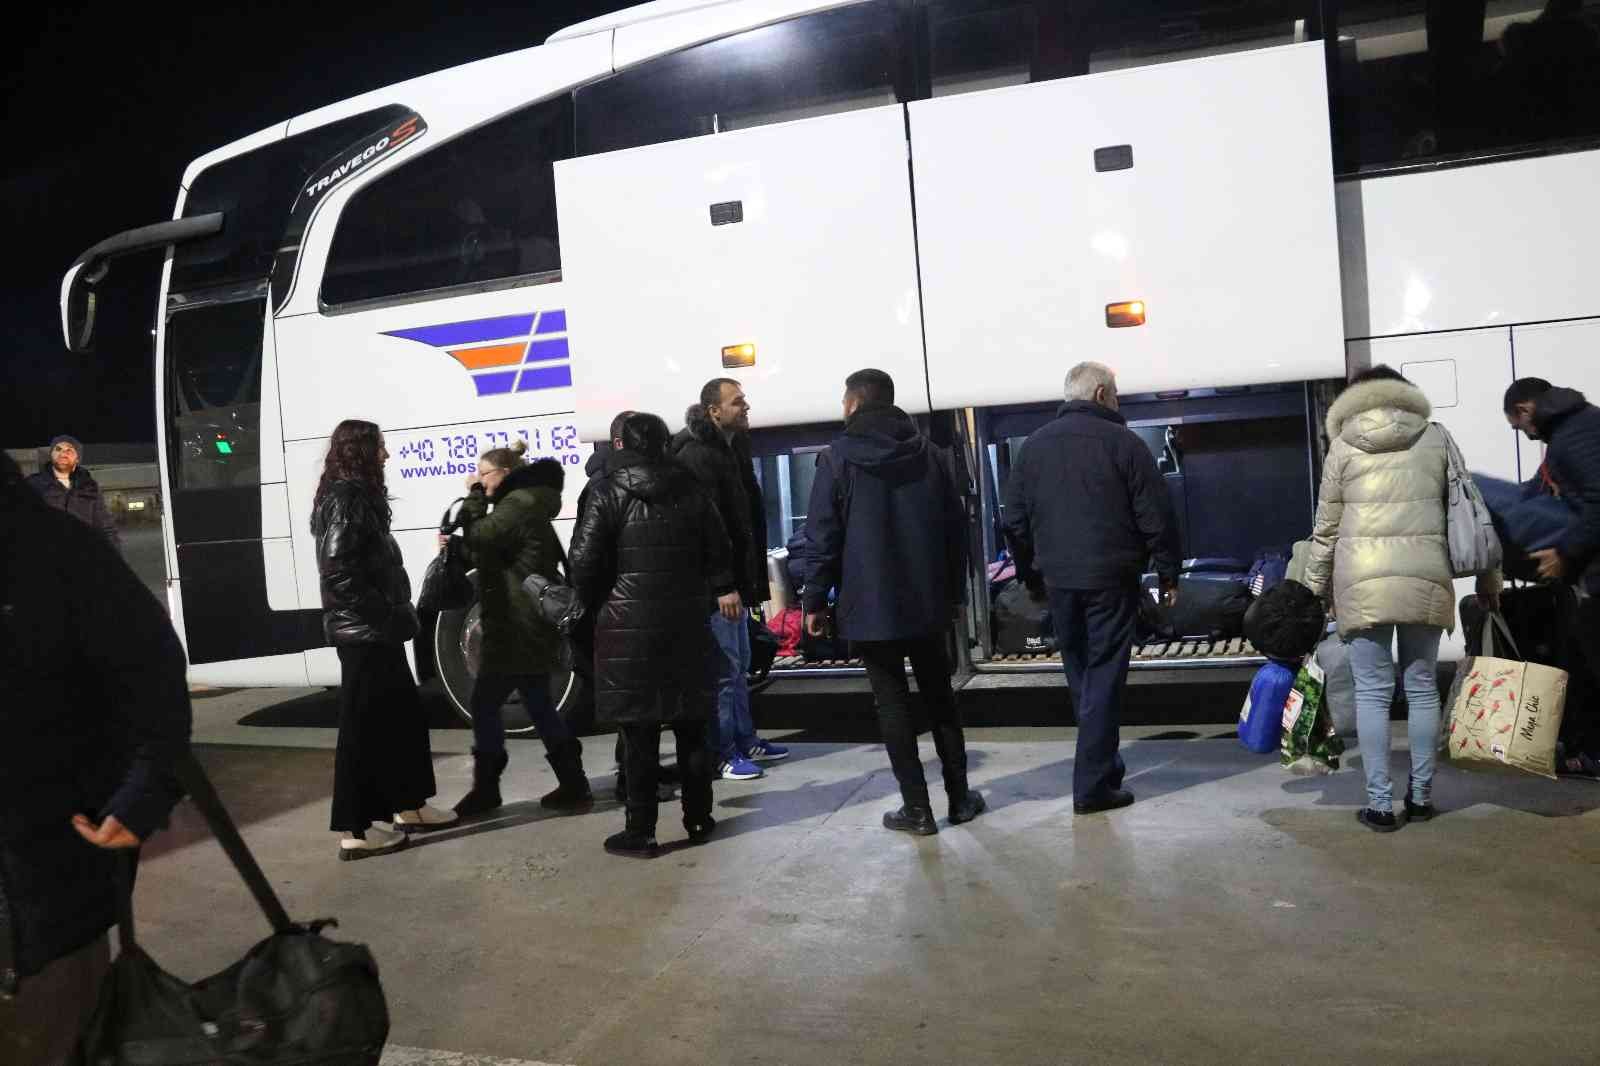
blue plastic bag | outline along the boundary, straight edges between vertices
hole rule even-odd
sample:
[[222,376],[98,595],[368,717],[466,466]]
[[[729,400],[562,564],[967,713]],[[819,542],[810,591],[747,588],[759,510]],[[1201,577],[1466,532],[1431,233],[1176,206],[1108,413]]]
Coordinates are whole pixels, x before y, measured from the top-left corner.
[[1493,516],[1503,541],[1525,554],[1558,546],[1577,515],[1577,510],[1565,499],[1543,494],[1528,495],[1522,485],[1474,473],[1473,478]]
[[1265,754],[1277,752],[1280,748],[1283,711],[1296,676],[1296,668],[1277,660],[1269,660],[1256,674],[1240,713],[1238,733],[1241,744],[1250,751]]

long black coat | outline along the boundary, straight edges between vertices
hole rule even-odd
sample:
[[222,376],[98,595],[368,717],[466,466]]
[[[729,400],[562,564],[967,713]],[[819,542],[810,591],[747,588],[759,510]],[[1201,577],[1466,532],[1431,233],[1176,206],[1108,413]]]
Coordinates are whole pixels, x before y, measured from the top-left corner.
[[1577,581],[1581,575],[1591,592],[1600,592],[1600,409],[1587,402],[1582,392],[1558,387],[1535,399],[1534,422],[1542,440],[1547,441],[1546,469],[1564,499],[1577,507],[1577,513],[1557,547],[1566,562],[1570,578]]
[[735,584],[747,606],[757,606],[770,598],[766,556],[767,547],[765,507],[760,482],[756,479],[747,436],[737,435],[730,442],[697,404],[686,411],[686,427],[674,437],[671,449],[677,460],[697,478],[706,494],[717,507],[730,540]]
[[1119,413],[1086,400],[1063,403],[1055,419],[1030,435],[1013,465],[1005,489],[1005,534],[1015,559],[1018,577],[1027,582],[1040,575],[1048,586],[1063,589],[1102,589],[1135,585],[1148,563],[1170,584],[1178,578],[1181,552],[1170,497],[1152,454]]
[[39,472],[30,476],[27,481],[51,507],[71,514],[96,530],[120,551],[121,539],[114,518],[107,508],[99,485],[87,469],[80,466],[71,475],[70,488],[62,486],[47,461]]
[[330,645],[399,644],[415,637],[421,629],[400,550],[390,532],[388,517],[364,487],[354,482],[338,481],[315,504],[310,527],[316,541],[325,637]]
[[948,626],[954,608],[963,601],[967,550],[964,509],[948,454],[930,443],[906,413],[890,404],[859,408],[818,464],[808,508],[807,535],[809,541],[803,599],[807,612],[822,611],[830,587],[839,587],[835,616],[838,634],[848,640],[879,641],[920,637]]
[[170,770],[188,746],[191,718],[184,653],[162,607],[104,539],[75,518],[47,508],[11,471],[11,481],[0,468],[0,989],[8,984],[7,967],[23,978],[101,936],[115,922],[114,854],[83,842],[69,822],[76,812],[98,819],[111,814],[142,839],[162,825],[180,792]]
[[594,618],[596,719],[602,722],[645,722],[707,717],[711,710],[710,635],[707,614],[711,597],[733,591],[728,539],[718,512],[701,491],[693,476],[675,463],[653,460],[622,450],[607,457],[604,481],[592,484],[572,537],[569,555],[574,585]]

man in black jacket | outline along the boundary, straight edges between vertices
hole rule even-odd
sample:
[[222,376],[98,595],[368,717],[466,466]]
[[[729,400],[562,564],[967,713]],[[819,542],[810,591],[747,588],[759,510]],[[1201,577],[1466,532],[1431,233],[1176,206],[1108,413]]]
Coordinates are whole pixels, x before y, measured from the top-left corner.
[[114,519],[107,508],[98,482],[80,465],[83,452],[81,442],[68,435],[60,435],[51,441],[49,459],[27,481],[51,507],[68,512],[95,529],[120,551],[121,541]]
[[1125,771],[1119,748],[1120,710],[1137,616],[1140,575],[1153,562],[1166,603],[1175,604],[1180,552],[1169,497],[1153,456],[1120,416],[1115,376],[1098,363],[1081,363],[1066,375],[1065,401],[1054,420],[1031,435],[1014,462],[1006,487],[1004,525],[1019,577],[1037,596],[1048,592],[1055,629],[1077,715],[1078,735],[1074,770],[1074,810],[1081,814],[1128,806],[1135,797],[1121,786]]
[[810,545],[803,594],[807,631],[822,636],[829,588],[837,587],[836,624],[839,635],[851,641],[866,666],[889,759],[901,791],[903,807],[883,815],[885,828],[923,835],[937,832],[917,742],[904,666],[909,657],[940,757],[952,825],[970,821],[985,809],[984,797],[968,788],[964,735],[951,685],[946,643],[948,627],[963,603],[967,556],[964,511],[948,456],[921,434],[911,417],[894,405],[894,382],[884,371],[866,368],[847,377],[843,401],[844,431],[819,459],[808,508],[807,528]]
[[94,1003],[109,954],[106,935],[117,914],[115,849],[135,848],[163,823],[180,793],[170,771],[187,751],[191,718],[184,653],[159,603],[105,541],[82,522],[45,506],[9,458],[0,452],[0,1062],[54,1063],[66,1060]]
[[1508,422],[1532,440],[1545,442],[1546,452],[1538,481],[1546,491],[1557,494],[1576,510],[1568,527],[1557,546],[1529,554],[1541,579],[1573,583],[1589,594],[1579,601],[1571,621],[1567,666],[1574,682],[1563,723],[1563,748],[1556,769],[1568,776],[1600,777],[1600,601],[1595,598],[1600,592],[1600,409],[1588,402],[1580,391],[1557,387],[1539,377],[1515,380],[1506,392],[1503,405]]
[[748,609],[769,599],[766,562],[766,518],[761,486],[756,479],[748,445],[749,405],[738,381],[719,377],[703,385],[699,403],[686,410],[686,427],[675,436],[671,448],[678,461],[691,471],[721,514],[731,545],[738,600],[710,612],[710,626],[715,637],[718,711],[712,737],[720,777],[742,781],[764,775],[758,764],[786,759],[789,750],[757,736],[751,715],[748,673],[751,657]]

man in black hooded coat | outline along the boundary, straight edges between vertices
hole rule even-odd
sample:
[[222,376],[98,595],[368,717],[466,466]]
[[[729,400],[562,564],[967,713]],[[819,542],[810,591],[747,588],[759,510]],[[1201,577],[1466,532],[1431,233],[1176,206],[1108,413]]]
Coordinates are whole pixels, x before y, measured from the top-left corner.
[[96,530],[120,551],[121,541],[114,519],[106,505],[99,484],[81,464],[83,449],[77,438],[62,434],[51,441],[49,457],[27,480],[50,507],[67,512]]
[[868,670],[887,752],[902,794],[902,808],[883,815],[886,828],[923,835],[937,832],[917,743],[904,664],[909,657],[940,756],[952,825],[969,821],[985,809],[983,797],[968,788],[964,735],[950,680],[947,632],[963,601],[967,558],[964,508],[948,455],[923,437],[912,418],[894,404],[894,383],[885,371],[866,369],[848,377],[844,395],[845,430],[818,462],[806,519],[810,548],[802,597],[808,631],[822,635],[829,588],[839,588],[834,618],[839,636],[848,639]]

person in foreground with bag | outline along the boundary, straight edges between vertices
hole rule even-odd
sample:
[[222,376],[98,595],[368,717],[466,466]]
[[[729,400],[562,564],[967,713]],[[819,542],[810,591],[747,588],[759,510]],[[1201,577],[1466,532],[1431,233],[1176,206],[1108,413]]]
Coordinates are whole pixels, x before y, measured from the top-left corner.
[[711,661],[712,636],[704,620],[712,603],[725,608],[739,604],[730,546],[720,515],[692,474],[665,456],[670,433],[659,416],[640,412],[625,418],[621,432],[622,448],[606,456],[603,482],[592,485],[571,541],[570,569],[579,600],[594,618],[596,721],[619,724],[625,736],[626,828],[604,841],[606,851],[639,858],[656,856],[657,792],[661,722],[670,723],[675,737],[682,785],[683,823],[691,841],[703,842],[713,831],[711,754],[704,733],[715,702]]
[[109,963],[108,928],[117,921],[117,852],[136,848],[164,823],[180,792],[171,770],[188,751],[191,717],[184,652],[163,609],[103,536],[76,517],[51,508],[26,484],[13,460],[0,451],[0,813],[0,1062],[48,1066],[67,1060],[96,1001],[98,984]]
[[405,658],[404,644],[418,635],[420,624],[398,546],[390,532],[391,512],[382,468],[389,457],[379,426],[357,419],[340,422],[331,437],[309,524],[316,543],[326,639],[337,651],[341,666],[340,713],[330,828],[341,835],[339,858],[356,859],[394,850],[405,844],[403,829],[431,830],[458,820],[456,814],[426,804],[436,790],[427,725],[417,688]]
[[544,618],[522,585],[532,573],[560,584],[558,565],[565,557],[551,520],[560,513],[565,469],[553,458],[525,463],[526,443],[518,440],[509,447],[490,450],[481,457],[477,474],[469,477],[469,495],[461,510],[467,559],[478,570],[483,640],[481,660],[470,703],[474,736],[472,789],[454,807],[463,818],[495,810],[503,804],[498,782],[508,762],[502,705],[513,690],[518,691],[546,749],[546,758],[558,778],[558,787],[540,799],[546,809],[574,811],[591,807],[593,798],[582,762],[582,746],[557,711],[550,692],[550,675],[560,663],[562,634]]
[[[1408,820],[1425,821],[1436,813],[1430,797],[1441,721],[1436,662],[1442,633],[1454,629],[1455,613],[1448,513],[1453,445],[1445,428],[1429,421],[1432,407],[1422,391],[1393,369],[1380,365],[1357,374],[1329,410],[1325,425],[1331,442],[1325,463],[1304,583],[1316,594],[1332,601],[1340,635],[1348,642],[1356,689],[1357,729],[1369,798],[1357,818],[1374,831],[1391,832],[1403,825],[1394,814],[1389,765],[1391,708],[1397,664],[1391,648],[1398,639],[1398,666],[1408,700],[1411,771],[1403,803]],[[1499,591],[1499,573],[1480,573],[1477,593],[1491,603]]]
[[824,634],[828,589],[838,586],[837,629],[865,663],[889,760],[901,792],[902,807],[882,816],[886,829],[931,836],[938,831],[918,748],[905,665],[909,658],[941,763],[951,825],[970,822],[986,809],[983,796],[969,788],[965,742],[946,649],[947,628],[962,606],[967,553],[964,510],[948,455],[923,436],[910,416],[894,405],[894,384],[882,370],[864,369],[847,377],[843,399],[844,430],[819,460],[808,507],[807,527],[811,546],[802,594],[807,629],[814,637]]
[[1531,440],[1544,442],[1548,448],[1537,480],[1543,492],[1558,495],[1572,509],[1567,526],[1553,546],[1529,553],[1541,579],[1575,584],[1585,593],[1567,619],[1571,633],[1565,658],[1574,686],[1557,761],[1559,775],[1600,779],[1600,598],[1600,504],[1600,409],[1588,402],[1580,391],[1555,386],[1541,378],[1522,378],[1510,385],[1503,399],[1507,421]]

